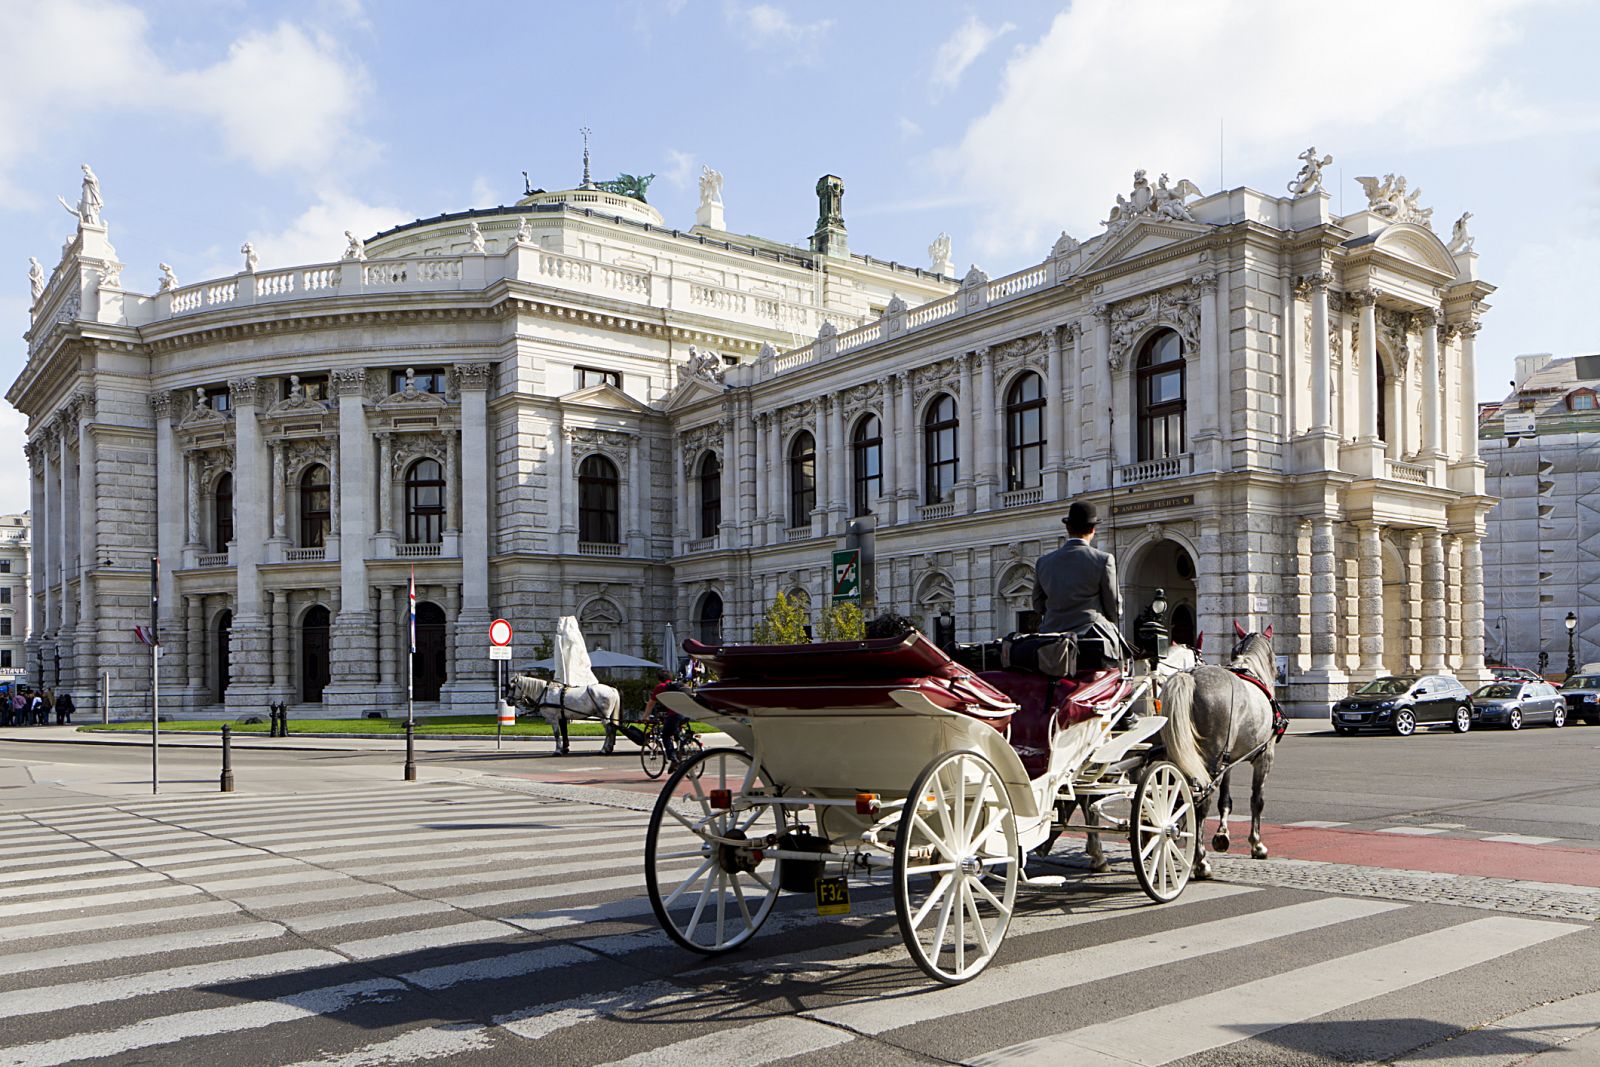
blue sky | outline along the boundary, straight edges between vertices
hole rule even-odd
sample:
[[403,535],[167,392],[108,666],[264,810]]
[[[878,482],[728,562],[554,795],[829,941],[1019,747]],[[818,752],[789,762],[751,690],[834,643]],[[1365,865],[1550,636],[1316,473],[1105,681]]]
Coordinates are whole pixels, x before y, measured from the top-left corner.
[[[672,225],[691,226],[701,164],[723,171],[729,229],[802,242],[815,220],[814,180],[826,171],[842,175],[853,250],[921,264],[939,231],[950,232],[959,269],[975,261],[995,277],[1040,260],[1060,229],[1089,237],[1135,166],[1191,179],[1205,191],[1243,184],[1278,193],[1309,143],[1336,156],[1328,184],[1350,211],[1362,203],[1356,175],[1404,172],[1443,232],[1469,209],[1483,277],[1500,287],[1479,342],[1481,395],[1501,396],[1515,353],[1600,351],[1590,307],[1600,248],[1600,93],[1591,77],[1600,6],[1573,0],[1424,0],[1280,6],[1252,0],[1080,0],[1076,4],[803,3],[786,0],[592,0],[588,4],[117,0],[0,1],[0,262],[13,268],[0,300],[0,372],[9,385],[24,358],[28,255],[53,266],[71,222],[54,197],[76,200],[79,162],[95,166],[128,287],[153,291],[162,260],[186,283],[238,270],[240,242],[252,239],[265,267],[338,258],[344,228],[369,232],[423,215],[515,200],[525,168],[546,189],[574,185],[580,168],[579,126],[592,127],[595,177],[655,172],[650,198]],[[0,478],[0,509],[26,506],[25,482]],[[0,415],[0,453],[21,444],[21,418]]]

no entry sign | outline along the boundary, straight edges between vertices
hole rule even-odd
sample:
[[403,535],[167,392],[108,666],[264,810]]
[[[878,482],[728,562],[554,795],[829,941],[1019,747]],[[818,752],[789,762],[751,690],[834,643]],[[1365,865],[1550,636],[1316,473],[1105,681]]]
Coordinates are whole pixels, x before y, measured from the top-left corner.
[[511,624],[506,619],[495,619],[489,626],[489,638],[492,646],[509,646],[512,640],[513,632]]

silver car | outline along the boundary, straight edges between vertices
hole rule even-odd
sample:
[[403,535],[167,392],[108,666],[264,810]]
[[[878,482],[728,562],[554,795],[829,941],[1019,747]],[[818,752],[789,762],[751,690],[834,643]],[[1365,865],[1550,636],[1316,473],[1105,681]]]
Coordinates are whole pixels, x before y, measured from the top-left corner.
[[1472,694],[1472,702],[1482,725],[1499,725],[1518,731],[1524,724],[1545,723],[1558,728],[1565,725],[1567,714],[1566,701],[1555,687],[1544,681],[1505,680],[1485,684]]

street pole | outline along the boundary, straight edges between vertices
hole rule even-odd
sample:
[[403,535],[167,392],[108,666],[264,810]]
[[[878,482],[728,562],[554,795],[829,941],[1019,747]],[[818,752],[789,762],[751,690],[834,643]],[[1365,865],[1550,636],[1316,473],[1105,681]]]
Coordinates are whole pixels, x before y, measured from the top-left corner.
[[160,651],[159,632],[155,624],[159,613],[159,557],[151,557],[151,624],[152,676],[152,750],[152,794],[159,794],[159,665]]
[[500,713],[500,707],[503,700],[503,661],[496,660],[496,674],[497,680],[495,705],[496,709],[497,729],[497,752],[501,747],[503,728],[503,723]]
[[225,724],[221,727],[222,737],[222,765],[220,781],[220,792],[233,792],[235,788],[234,777],[231,764],[231,725]]
[[110,700],[110,671],[101,671],[101,696],[102,724],[109,724],[110,720],[109,712]]

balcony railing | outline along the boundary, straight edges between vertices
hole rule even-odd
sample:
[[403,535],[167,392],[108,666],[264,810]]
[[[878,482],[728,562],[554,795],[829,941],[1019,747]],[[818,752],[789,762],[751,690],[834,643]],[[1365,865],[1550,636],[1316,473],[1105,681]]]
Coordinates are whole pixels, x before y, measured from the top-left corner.
[[710,550],[716,548],[718,544],[718,535],[701,538],[689,541],[686,546],[686,551],[691,552],[697,552]]
[[1430,467],[1391,460],[1388,465],[1390,479],[1420,485],[1430,485],[1432,480]]
[[1160,480],[1188,475],[1193,471],[1193,454],[1185,453],[1123,466],[1117,469],[1118,484],[1127,485]]
[[577,550],[580,555],[607,557],[618,557],[622,555],[623,549],[622,544],[610,543],[588,542],[579,541]]
[[923,505],[919,508],[919,517],[925,520],[931,520],[949,518],[955,514],[955,504],[952,500],[939,503]]
[[428,558],[440,557],[442,553],[442,544],[402,544],[396,546],[395,557],[403,559]]
[[306,548],[296,548],[287,550],[285,557],[288,562],[323,562],[327,553],[324,546]]
[[229,561],[227,552],[199,554],[196,558],[196,566],[202,568],[227,566]]
[[809,539],[812,535],[812,529],[810,525],[804,525],[795,527],[787,528],[785,532],[785,542],[794,542]]
[[1043,487],[1032,487],[1007,492],[1001,495],[1001,504],[1002,508],[1010,508],[1030,505],[1042,502],[1043,498]]

